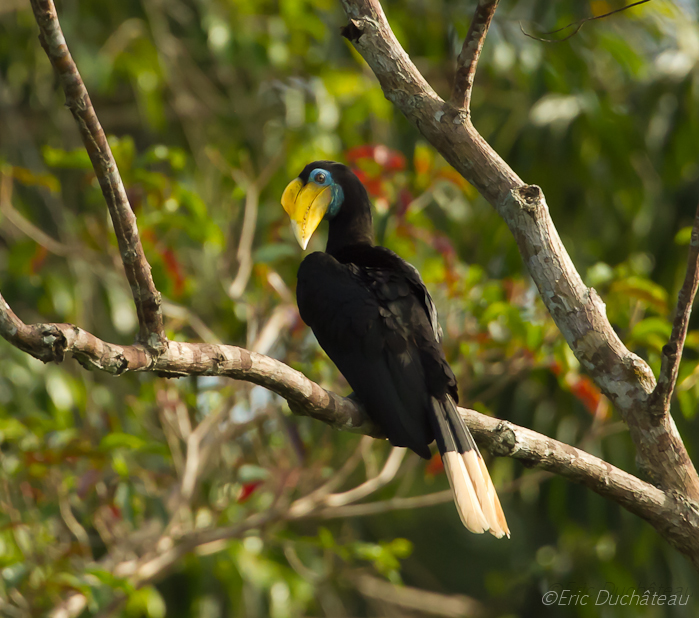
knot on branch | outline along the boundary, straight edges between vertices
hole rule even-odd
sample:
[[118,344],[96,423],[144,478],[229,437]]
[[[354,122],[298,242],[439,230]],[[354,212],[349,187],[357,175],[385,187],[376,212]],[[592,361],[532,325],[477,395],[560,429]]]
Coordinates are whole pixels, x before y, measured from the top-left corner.
[[678,348],[677,343],[673,341],[663,346],[662,350],[662,354],[667,357],[674,360],[677,356],[678,352]]
[[345,38],[354,43],[357,42],[363,33],[363,25],[360,20],[350,19],[349,23],[345,26],[340,29],[340,34]]
[[489,449],[492,454],[496,456],[508,456],[512,454],[517,446],[517,440],[515,432],[510,423],[506,421],[501,421],[495,429],[492,435],[493,439],[489,445]]
[[154,355],[160,355],[167,350],[169,343],[167,337],[160,333],[151,331],[146,334],[145,345],[150,348]]
[[547,208],[543,193],[539,186],[535,185],[523,185],[512,190],[511,195],[519,208],[535,216],[539,211]]
[[38,358],[44,362],[52,362],[61,363],[64,359],[67,346],[67,341],[65,336],[58,327],[52,324],[42,325],[40,329],[40,338],[41,342],[44,346],[38,353]]
[[656,384],[656,380],[654,375],[647,363],[635,354],[629,352],[622,360],[622,365],[624,370],[629,372],[629,375],[622,378],[630,384],[638,384],[639,388],[633,388],[628,390],[628,394],[634,398],[636,402],[642,405],[646,403],[649,395],[655,388]]
[[683,517],[684,521],[691,521],[691,518],[695,520],[699,519],[699,504],[689,498],[678,490],[673,489],[666,492],[671,494],[678,504],[682,505]]

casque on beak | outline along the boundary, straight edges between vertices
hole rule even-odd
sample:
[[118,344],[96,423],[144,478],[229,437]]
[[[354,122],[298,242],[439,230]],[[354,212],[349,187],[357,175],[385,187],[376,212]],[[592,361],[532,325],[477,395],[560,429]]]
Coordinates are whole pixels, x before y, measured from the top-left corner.
[[305,250],[312,235],[325,215],[332,200],[332,190],[330,186],[321,186],[311,181],[305,184],[300,178],[295,178],[285,189],[281,199],[282,206],[290,217],[292,229],[300,246]]

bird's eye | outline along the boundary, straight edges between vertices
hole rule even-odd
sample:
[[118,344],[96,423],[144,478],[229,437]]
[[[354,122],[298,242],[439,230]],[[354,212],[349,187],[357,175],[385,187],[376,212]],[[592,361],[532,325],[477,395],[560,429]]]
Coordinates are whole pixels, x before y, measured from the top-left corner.
[[319,184],[324,184],[326,179],[326,175],[322,172],[315,175],[315,181]]

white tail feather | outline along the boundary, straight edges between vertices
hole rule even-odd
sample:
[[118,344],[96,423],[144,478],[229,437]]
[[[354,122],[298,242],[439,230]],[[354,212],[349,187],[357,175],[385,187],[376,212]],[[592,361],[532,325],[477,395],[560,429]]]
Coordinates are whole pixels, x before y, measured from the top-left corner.
[[475,533],[483,533],[491,527],[484,514],[478,499],[477,494],[462,457],[457,452],[451,451],[443,454],[442,458],[447,476],[453,491],[456,506],[463,524],[466,528]]
[[465,466],[473,485],[490,532],[499,539],[505,535],[510,536],[508,528],[493,484],[487,469],[479,453],[475,450],[469,450],[462,455]]
[[[494,509],[498,525],[501,531],[510,539],[510,533],[505,516],[491,478],[483,459],[479,455],[478,459],[479,463],[490,489],[489,495],[492,495]],[[496,535],[499,539],[503,535]]]

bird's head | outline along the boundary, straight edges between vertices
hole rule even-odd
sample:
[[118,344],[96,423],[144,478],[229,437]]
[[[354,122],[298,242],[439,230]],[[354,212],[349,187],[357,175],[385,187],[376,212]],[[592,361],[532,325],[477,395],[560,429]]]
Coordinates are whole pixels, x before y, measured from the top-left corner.
[[323,219],[333,221],[341,214],[351,217],[357,209],[366,210],[371,227],[371,216],[368,196],[361,182],[353,172],[345,165],[330,161],[316,161],[307,165],[295,180],[290,182],[283,194],[281,200],[282,206],[289,216],[294,234],[301,247],[305,250],[312,235]]

